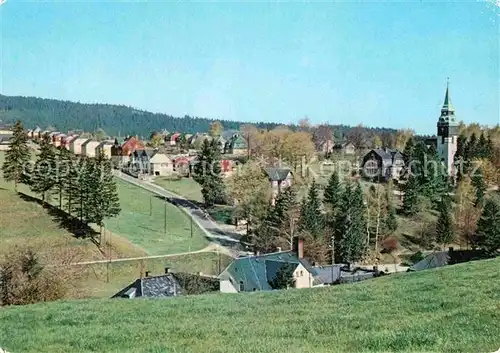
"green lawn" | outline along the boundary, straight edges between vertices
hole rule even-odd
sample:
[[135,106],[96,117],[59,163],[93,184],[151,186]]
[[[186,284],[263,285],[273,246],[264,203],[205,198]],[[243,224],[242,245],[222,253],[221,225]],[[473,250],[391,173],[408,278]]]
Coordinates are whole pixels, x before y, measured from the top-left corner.
[[79,297],[103,297],[108,298],[135,280],[148,271],[153,275],[163,274],[166,266],[170,268],[175,272],[202,273],[209,275],[216,275],[228,265],[232,259],[225,255],[221,254],[220,256],[211,252],[205,252],[164,258],[122,262],[118,262],[106,264],[97,264],[81,266],[79,271],[83,274],[83,279],[79,279],[72,284],[78,289]]
[[[171,254],[199,250],[208,245],[204,232],[193,222],[193,233],[191,237],[191,220],[183,211],[169,203],[165,203],[163,199],[158,198],[155,194],[126,182],[117,180],[118,191],[122,210],[118,217],[105,221],[106,227],[114,233],[119,234],[152,255],[158,255]],[[165,213],[166,215],[166,234],[165,231]]]
[[354,284],[323,288],[241,294],[236,295],[216,294],[159,300],[123,299],[44,303],[30,306],[6,308],[0,311],[0,341],[4,349],[14,352],[165,352],[241,353],[308,352],[321,353],[344,352],[495,352],[500,346],[500,259],[451,266],[441,269],[385,277]]
[[177,194],[189,200],[201,202],[204,200],[201,193],[201,189],[200,185],[190,178],[182,178],[178,180],[174,180],[169,178],[159,177],[155,177],[154,183],[160,186],[167,190]]

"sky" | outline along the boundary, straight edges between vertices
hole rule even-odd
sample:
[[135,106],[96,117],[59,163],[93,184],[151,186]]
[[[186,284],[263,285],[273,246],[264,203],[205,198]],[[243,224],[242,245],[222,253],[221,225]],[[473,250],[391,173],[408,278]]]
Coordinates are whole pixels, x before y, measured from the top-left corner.
[[459,120],[491,125],[500,123],[499,51],[500,21],[498,9],[493,5],[473,0],[465,1],[280,2],[200,2],[26,1],[9,0],[0,7],[1,93],[7,95],[35,96],[75,101],[120,104],[176,116],[189,115],[231,120],[293,123],[306,116],[314,124],[325,123],[414,129],[418,133],[434,134],[449,76],[451,97]]

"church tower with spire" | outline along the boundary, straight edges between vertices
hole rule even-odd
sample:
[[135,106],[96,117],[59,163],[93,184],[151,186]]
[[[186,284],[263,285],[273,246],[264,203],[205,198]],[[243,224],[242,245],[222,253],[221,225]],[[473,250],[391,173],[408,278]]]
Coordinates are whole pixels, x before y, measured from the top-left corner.
[[441,109],[441,113],[437,125],[437,151],[440,159],[446,167],[447,172],[451,175],[453,172],[454,158],[457,151],[458,129],[458,122],[456,121],[455,112],[451,100],[449,90],[449,83],[448,81],[443,106]]

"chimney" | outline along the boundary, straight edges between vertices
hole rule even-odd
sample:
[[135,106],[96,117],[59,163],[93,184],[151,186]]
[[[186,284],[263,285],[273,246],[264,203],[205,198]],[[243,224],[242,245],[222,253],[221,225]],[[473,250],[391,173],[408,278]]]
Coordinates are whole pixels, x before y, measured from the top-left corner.
[[292,249],[296,254],[299,259],[302,259],[304,255],[304,250],[303,239],[299,237],[295,237],[293,243],[293,249]]
[[145,273],[145,277],[149,277],[149,271],[146,271]]
[[281,252],[282,251],[281,247],[277,247],[277,252]]
[[169,274],[170,272],[170,271],[169,267],[165,267],[165,274]]

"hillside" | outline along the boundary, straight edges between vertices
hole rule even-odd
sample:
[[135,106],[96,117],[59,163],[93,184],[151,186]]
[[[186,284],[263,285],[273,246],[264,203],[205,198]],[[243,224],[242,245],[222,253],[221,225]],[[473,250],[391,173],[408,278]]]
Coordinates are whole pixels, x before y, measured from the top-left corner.
[[206,353],[283,352],[493,352],[500,347],[500,259],[451,266],[441,269],[381,278],[355,284],[324,288],[232,295],[218,294],[162,300],[97,300],[47,303],[21,307],[11,307],[0,311],[0,345],[12,352],[200,352]]
[[[81,129],[92,132],[101,127],[109,135],[123,135],[132,134],[147,137],[154,131],[165,129],[169,131],[180,131],[188,133],[207,132],[213,120],[208,118],[204,118],[187,116],[180,118],[165,114],[149,112],[122,105],[98,104],[86,104],[50,99],[32,97],[10,96],[0,95],[0,121],[6,123],[20,119],[28,129],[38,126],[44,129],[50,126],[62,131],[73,129]],[[223,124],[226,129],[237,129],[246,122],[225,120]],[[348,126],[338,125],[333,127],[337,136],[341,136],[350,130]],[[279,124],[266,122],[255,123],[256,127],[269,129],[277,126]],[[391,129],[378,129],[372,129],[378,133],[385,132],[395,132]],[[290,121],[296,117],[289,117]]]

